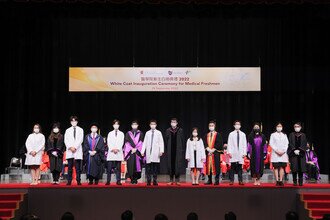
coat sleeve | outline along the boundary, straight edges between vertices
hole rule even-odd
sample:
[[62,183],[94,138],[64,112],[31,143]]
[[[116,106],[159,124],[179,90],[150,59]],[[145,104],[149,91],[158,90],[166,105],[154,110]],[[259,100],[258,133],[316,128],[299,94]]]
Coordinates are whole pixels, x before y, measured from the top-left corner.
[[[201,157],[204,162],[206,161],[206,155],[205,151],[206,150],[201,150]],[[204,149],[204,144],[202,140],[201,143],[200,143],[202,147],[202,149]]]
[[243,136],[243,143],[244,143],[242,147],[243,149],[243,155],[247,155],[247,141],[245,133]]
[[41,141],[38,145],[40,146],[37,146],[36,152],[39,152],[44,150],[45,146],[45,137],[42,133],[41,135],[42,135]]
[[82,128],[79,133],[78,131],[77,134],[77,135],[75,143],[74,143],[76,150],[79,150],[82,146],[82,144],[84,140],[84,132]]
[[30,134],[27,139],[25,143],[26,148],[27,150],[27,154],[30,154],[33,150],[31,134]]
[[230,133],[228,137],[227,146],[227,152],[230,154],[232,154],[233,146],[232,138],[232,134]]
[[275,135],[271,134],[269,144],[273,151],[277,150],[275,144],[274,140],[274,136]]
[[186,159],[190,159],[190,151],[189,140],[188,138],[186,145],[186,152],[185,157]]
[[160,153],[164,153],[164,142],[163,137],[160,131],[159,139],[160,149]]
[[146,132],[146,135],[144,137],[143,144],[142,145],[141,154],[144,154],[146,149],[146,144],[148,140],[148,136]]

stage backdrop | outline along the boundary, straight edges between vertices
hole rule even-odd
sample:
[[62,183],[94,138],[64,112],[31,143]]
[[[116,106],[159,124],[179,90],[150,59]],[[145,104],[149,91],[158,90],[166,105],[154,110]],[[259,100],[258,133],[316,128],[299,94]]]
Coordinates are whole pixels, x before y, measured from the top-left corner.
[[[321,172],[329,172],[329,120],[330,104],[329,80],[330,34],[328,30],[330,25],[330,5],[275,5],[193,5],[150,5],[146,4],[134,5],[90,4],[15,3],[0,3],[1,87],[2,91],[1,102],[1,171],[8,165],[11,157],[17,155],[27,136],[32,130],[33,123],[38,122],[43,126],[43,132],[48,136],[53,121],[61,121],[62,131],[68,127],[70,115],[77,115],[81,126],[88,132],[90,122],[99,122],[101,129],[101,134],[106,136],[110,129],[113,119],[118,118],[122,122],[121,129],[126,132],[130,127],[131,120],[138,119],[144,132],[148,129],[148,120],[154,118],[158,120],[159,129],[163,131],[167,128],[171,117],[177,117],[188,136],[193,126],[198,126],[202,135],[207,131],[207,123],[209,119],[217,119],[217,128],[225,138],[231,130],[233,121],[237,119],[242,120],[242,131],[251,132],[253,121],[261,121],[267,138],[275,129],[275,123],[280,120],[284,122],[284,131],[288,133],[293,130],[292,123],[298,119],[302,121],[309,140],[313,142],[320,159]],[[69,92],[68,70],[70,66],[75,67],[237,67],[260,67],[262,71],[261,80],[261,92],[124,92],[119,93],[99,92]]]

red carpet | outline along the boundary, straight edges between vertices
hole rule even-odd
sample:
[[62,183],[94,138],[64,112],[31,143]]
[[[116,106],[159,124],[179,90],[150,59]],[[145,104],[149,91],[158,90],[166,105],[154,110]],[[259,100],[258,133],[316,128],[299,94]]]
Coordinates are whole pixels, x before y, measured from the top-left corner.
[[302,193],[301,195],[301,199],[304,203],[305,209],[307,209],[309,213],[309,217],[313,219],[322,219],[323,215],[326,214],[330,214],[330,194],[329,192],[325,193],[320,192],[317,192],[313,193]]
[[[132,185],[129,183],[125,183],[119,187],[114,183],[107,187],[104,183],[99,183],[99,185],[89,185],[86,183],[84,183],[80,186],[74,184],[71,186],[66,186],[65,182],[58,185],[53,185],[49,183],[42,183],[38,185],[34,186],[24,183],[12,183],[10,184],[0,184],[0,189],[15,189],[38,188],[70,188],[74,187],[85,188],[107,188],[111,187],[122,188],[146,188],[144,187],[153,188],[179,188],[177,189],[184,188],[281,188],[283,187],[278,187],[271,183],[265,183],[260,186],[255,186],[251,183],[247,183],[243,186],[241,186],[236,183],[232,186],[227,183],[222,183],[218,186],[201,184],[197,186],[194,186],[189,183],[183,183],[179,186],[173,185],[168,185],[165,183],[161,183],[157,186],[148,186],[144,183],[140,183],[136,185]],[[315,189],[330,189],[330,184],[306,184],[302,187],[294,186],[290,183],[285,185],[284,188],[301,188],[310,189],[308,188]]]
[[23,195],[25,194],[17,193],[7,193],[5,194],[0,194],[0,219],[4,220],[8,220],[14,217],[15,211],[19,208],[19,204],[23,199]]

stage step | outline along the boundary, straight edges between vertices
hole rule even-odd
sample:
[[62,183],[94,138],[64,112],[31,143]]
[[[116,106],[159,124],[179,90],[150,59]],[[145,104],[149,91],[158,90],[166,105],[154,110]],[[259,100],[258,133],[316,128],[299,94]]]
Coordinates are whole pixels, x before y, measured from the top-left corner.
[[301,193],[300,196],[301,200],[304,202],[304,206],[307,211],[308,209],[309,215],[309,217],[316,220],[317,219],[322,219],[324,214],[330,214],[330,193],[328,192],[325,193],[319,192],[315,193]]
[[15,216],[15,211],[20,208],[19,207],[20,203],[22,202],[24,198],[24,194],[20,193],[10,193],[6,194],[0,194],[0,219],[4,220],[8,220],[14,218]]

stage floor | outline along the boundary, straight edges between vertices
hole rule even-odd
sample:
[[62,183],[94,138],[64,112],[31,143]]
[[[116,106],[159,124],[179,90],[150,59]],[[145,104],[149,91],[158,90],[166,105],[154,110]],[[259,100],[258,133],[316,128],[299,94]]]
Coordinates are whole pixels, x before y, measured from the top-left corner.
[[244,220],[257,219],[279,220],[284,219],[285,213],[290,210],[300,212],[301,219],[305,220],[309,219],[304,211],[304,208],[300,199],[300,194],[304,192],[315,192],[330,193],[330,184],[306,184],[302,187],[297,187],[292,184],[287,184],[283,187],[277,187],[272,183],[265,183],[260,186],[254,186],[251,182],[241,186],[236,183],[232,187],[227,183],[222,183],[218,186],[208,185],[201,184],[197,186],[193,186],[189,183],[183,183],[179,186],[170,186],[165,183],[159,183],[159,186],[148,186],[144,183],[133,185],[126,183],[121,186],[113,184],[107,186],[102,183],[96,186],[85,183],[80,186],[74,185],[66,186],[64,182],[59,185],[53,185],[49,183],[42,183],[36,186],[32,186],[28,184],[0,184],[0,193],[24,193],[26,198],[24,202],[25,203],[26,211],[38,215],[41,219],[54,220],[58,220],[63,213],[70,210],[79,220],[101,220],[105,219],[110,220],[115,220],[120,219],[120,214],[124,211],[128,209],[132,210],[137,220],[152,220],[155,215],[159,213],[163,213],[167,214],[170,220],[176,220],[185,219],[187,214],[193,211],[199,214],[199,220],[223,219],[224,214],[229,211],[235,212],[238,219]]

